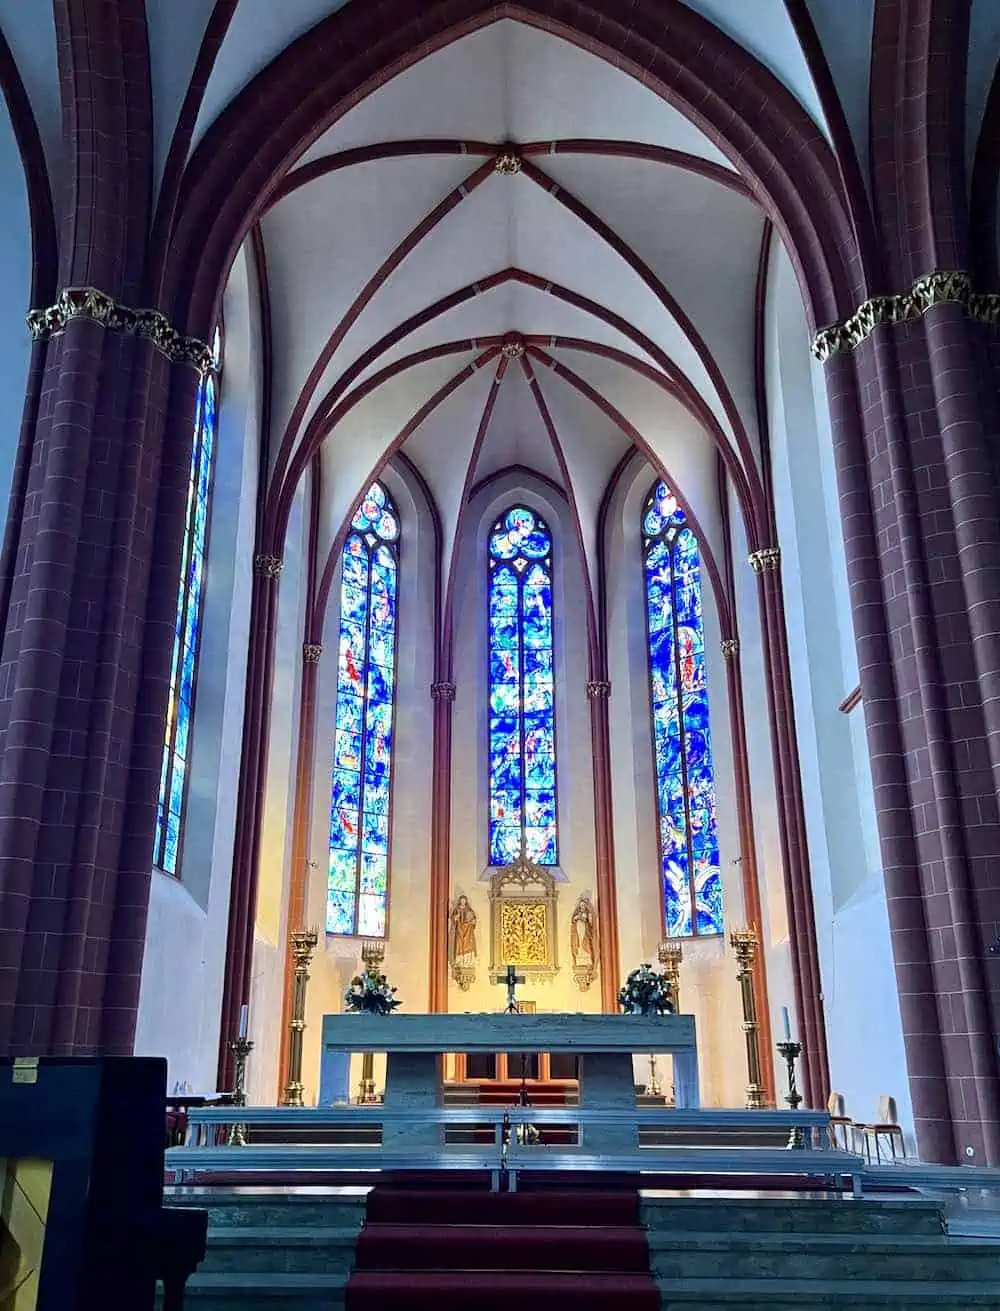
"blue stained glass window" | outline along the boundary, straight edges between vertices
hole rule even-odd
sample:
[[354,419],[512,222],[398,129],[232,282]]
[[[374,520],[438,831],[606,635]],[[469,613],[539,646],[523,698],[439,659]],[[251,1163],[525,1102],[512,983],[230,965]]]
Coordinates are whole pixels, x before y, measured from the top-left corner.
[[665,929],[669,937],[723,933],[724,926],[705,660],[699,549],[681,506],[665,483],[658,482],[647,499],[641,520],[646,593],[646,611],[659,844]]
[[553,657],[552,544],[548,527],[533,511],[517,505],[501,516],[491,531],[488,550],[489,664],[489,856],[491,866],[506,867],[523,852],[538,864],[555,865],[558,859]]
[[[168,874],[177,875],[190,754],[192,725],[205,580],[208,517],[217,424],[217,386],[215,374],[207,374],[199,385],[188,487],[164,743],[154,844],[154,864]],[[221,339],[217,330],[214,342],[215,366],[219,363]]]
[[353,519],[343,552],[337,694],[331,791],[327,932],[334,934],[382,937],[387,921],[392,753],[398,589],[399,517],[384,488],[377,482],[370,487]]

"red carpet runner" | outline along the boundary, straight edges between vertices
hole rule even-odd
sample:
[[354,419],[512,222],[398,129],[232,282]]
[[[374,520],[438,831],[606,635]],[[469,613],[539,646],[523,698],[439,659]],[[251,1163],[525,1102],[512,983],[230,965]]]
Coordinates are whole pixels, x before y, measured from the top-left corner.
[[402,1187],[378,1186],[371,1192],[357,1250],[356,1267],[347,1285],[347,1311],[510,1311],[529,1298],[539,1298],[537,1305],[554,1309],[572,1306],[573,1311],[659,1311],[659,1293],[649,1271],[648,1249],[636,1193],[561,1192],[507,1193],[455,1190],[412,1191]]

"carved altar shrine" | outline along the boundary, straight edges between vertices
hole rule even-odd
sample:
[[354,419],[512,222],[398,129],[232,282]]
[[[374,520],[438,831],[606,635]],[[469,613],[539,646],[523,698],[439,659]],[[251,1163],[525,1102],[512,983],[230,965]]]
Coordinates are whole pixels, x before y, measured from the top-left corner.
[[[676,1107],[694,1109],[700,1105],[694,1016],[685,1015],[648,1016],[565,1014],[463,1014],[407,1015],[336,1014],[324,1016],[322,1032],[322,1061],[336,1060],[338,1052],[387,1052],[386,1107],[421,1109],[443,1104],[442,1054],[458,1052],[550,1052],[575,1054],[579,1059],[580,1105],[589,1110],[628,1110],[637,1107],[632,1055],[667,1054],[673,1057]],[[436,1126],[398,1121],[384,1128],[394,1141],[409,1146],[438,1146],[441,1132]],[[636,1127],[587,1129],[588,1143],[609,1151],[629,1140],[634,1146]]]

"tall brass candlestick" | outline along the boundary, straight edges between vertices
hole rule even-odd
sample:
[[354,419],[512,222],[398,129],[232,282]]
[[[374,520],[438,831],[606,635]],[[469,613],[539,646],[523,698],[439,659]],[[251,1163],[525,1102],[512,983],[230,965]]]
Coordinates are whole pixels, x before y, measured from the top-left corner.
[[[232,1100],[234,1107],[246,1107],[246,1067],[248,1055],[253,1050],[253,1043],[243,1035],[230,1044],[230,1049],[234,1054],[234,1085]],[[227,1141],[229,1146],[246,1146],[246,1125],[238,1122],[231,1125]]]
[[309,979],[308,968],[318,942],[318,933],[314,930],[292,932],[290,939],[290,947],[296,962],[293,984],[292,1013],[289,1023],[289,1035],[287,1077],[284,1091],[283,1104],[287,1106],[303,1107],[302,1061],[303,1055],[303,1036],[305,1028],[306,992]]
[[748,1081],[745,1104],[747,1109],[762,1109],[765,1105],[759,1046],[759,1034],[753,986],[752,968],[757,946],[756,931],[750,929],[730,932],[730,943],[736,953],[744,1019],[743,1023],[746,1045],[748,1073]]
[[[359,1089],[358,1100],[359,1104],[371,1104],[377,1102],[374,1078],[374,1053],[369,1051],[362,1054],[362,1073]],[[384,961],[386,945],[383,939],[368,939],[363,942],[361,952],[362,962],[366,971],[377,974]]]
[[679,969],[683,959],[683,949],[681,941],[666,939],[659,944],[658,951],[658,959],[662,970],[668,982],[670,993],[670,999],[675,1013],[680,1013],[679,992]]

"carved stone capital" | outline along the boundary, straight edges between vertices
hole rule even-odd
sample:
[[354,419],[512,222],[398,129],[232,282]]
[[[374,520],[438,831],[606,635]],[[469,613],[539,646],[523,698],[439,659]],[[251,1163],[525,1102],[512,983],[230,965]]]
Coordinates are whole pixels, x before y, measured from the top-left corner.
[[26,316],[28,328],[34,340],[47,339],[63,331],[71,320],[85,317],[111,331],[122,332],[151,341],[156,349],[172,361],[194,367],[201,375],[213,372],[217,366],[210,346],[196,338],[184,336],[172,327],[165,315],[153,309],[134,309],[116,302],[113,297],[93,286],[63,288],[55,303],[47,308],[29,311]]
[[739,648],[739,642],[737,638],[731,637],[722,640],[720,645],[723,656],[728,659],[733,657],[738,654]]
[[279,556],[268,554],[257,554],[254,560],[254,568],[257,575],[270,580],[278,579],[283,567],[283,560]]
[[316,643],[305,643],[303,646],[303,659],[305,663],[312,664],[319,664],[323,649],[322,644]]
[[586,685],[586,691],[588,699],[609,699],[611,692],[611,684],[610,680],[589,680]]
[[780,563],[780,548],[776,546],[767,546],[753,552],[748,557],[748,561],[754,572],[759,573],[778,570]]
[[456,696],[456,683],[448,681],[441,681],[430,684],[430,691],[432,699],[438,701],[454,701]]
[[1000,295],[974,292],[970,274],[960,270],[940,270],[921,276],[907,292],[873,297],[861,303],[855,313],[845,320],[822,329],[816,333],[811,346],[813,355],[822,363],[837,354],[855,350],[877,327],[918,319],[937,304],[956,303],[963,306],[970,318],[995,326],[1000,324]]

